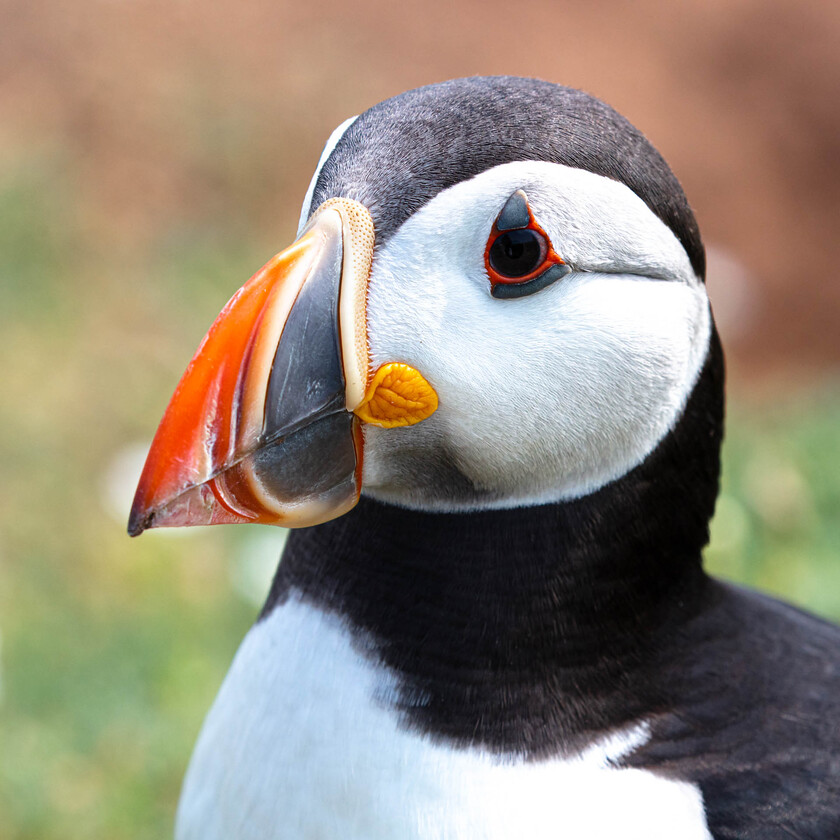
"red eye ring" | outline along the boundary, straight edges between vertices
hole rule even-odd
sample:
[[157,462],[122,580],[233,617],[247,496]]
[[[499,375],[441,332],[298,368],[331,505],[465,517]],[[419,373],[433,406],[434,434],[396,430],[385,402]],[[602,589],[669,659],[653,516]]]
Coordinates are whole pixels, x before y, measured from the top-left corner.
[[[510,197],[494,222],[486,247],[484,256],[486,272],[491,283],[491,293],[497,297],[519,297],[542,288],[570,271],[554,249],[547,234],[536,221],[523,191],[518,189]],[[510,287],[524,286],[521,292]],[[550,271],[555,265],[564,267]],[[545,283],[538,280],[545,275]]]
[[544,235],[531,227],[498,232],[488,243],[486,258],[488,270],[491,274],[491,281],[507,283],[524,282],[543,271],[550,247]]

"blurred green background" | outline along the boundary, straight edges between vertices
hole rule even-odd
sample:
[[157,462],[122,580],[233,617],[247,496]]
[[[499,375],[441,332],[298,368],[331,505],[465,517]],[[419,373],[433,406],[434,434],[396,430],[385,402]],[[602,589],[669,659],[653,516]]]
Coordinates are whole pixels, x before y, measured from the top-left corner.
[[169,835],[180,782],[197,731],[241,637],[256,615],[284,540],[278,528],[210,529],[126,537],[125,521],[136,474],[167,399],[200,338],[230,293],[293,236],[300,201],[325,139],[339,121],[406,87],[480,72],[534,75],[584,88],[609,101],[643,129],[671,162],[696,209],[710,253],[709,286],[729,358],[730,398],[722,493],[707,559],[714,572],[772,592],[840,621],[840,303],[838,213],[840,191],[839,6],[815,2],[476,2],[294,4],[286,2],[0,2],[0,616],[0,839],[157,838]]

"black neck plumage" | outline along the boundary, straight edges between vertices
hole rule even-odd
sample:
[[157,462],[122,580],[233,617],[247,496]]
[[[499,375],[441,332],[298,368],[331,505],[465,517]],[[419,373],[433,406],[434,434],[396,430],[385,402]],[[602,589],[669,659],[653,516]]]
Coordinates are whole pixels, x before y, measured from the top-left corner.
[[717,336],[713,333],[706,362],[679,423],[644,462],[627,475],[581,500],[535,507],[460,514],[427,514],[362,499],[354,510],[338,520],[291,534],[262,616],[293,594],[344,618],[353,631],[372,641],[376,655],[399,676],[400,708],[405,723],[438,738],[479,745],[494,751],[534,756],[583,744],[597,734],[654,712],[665,703],[667,690],[656,677],[666,649],[689,618],[702,609],[707,588],[700,562],[717,493],[723,406],[723,360]]

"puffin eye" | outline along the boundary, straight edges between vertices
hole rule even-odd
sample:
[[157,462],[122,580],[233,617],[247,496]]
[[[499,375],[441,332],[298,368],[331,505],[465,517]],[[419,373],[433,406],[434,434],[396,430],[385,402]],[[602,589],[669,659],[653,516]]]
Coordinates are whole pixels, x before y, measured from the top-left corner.
[[528,228],[504,232],[495,239],[488,252],[488,261],[491,268],[500,276],[506,278],[517,279],[532,273],[541,266],[548,251],[548,246],[544,237],[535,230]]
[[491,285],[491,294],[497,298],[514,298],[534,294],[572,271],[554,250],[546,233],[536,222],[524,192],[518,189],[509,198],[495,220],[485,251],[485,265]]

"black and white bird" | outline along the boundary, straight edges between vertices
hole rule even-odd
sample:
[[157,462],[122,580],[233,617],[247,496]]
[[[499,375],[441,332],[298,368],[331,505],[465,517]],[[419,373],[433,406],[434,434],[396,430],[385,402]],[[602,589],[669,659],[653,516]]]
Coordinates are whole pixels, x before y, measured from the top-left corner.
[[524,78],[458,79],[401,94],[340,125],[327,144],[304,201],[298,238],[237,293],[206,336],[166,412],[138,489],[129,528],[132,535],[152,526],[258,521],[306,527],[292,532],[262,614],[244,641],[201,732],[185,781],[177,818],[178,840],[700,840],[840,837],[840,629],[778,601],[713,580],[700,567],[717,493],[724,399],[722,354],[704,285],[704,251],[697,224],[676,177],[643,135],[604,103],[576,90]]

